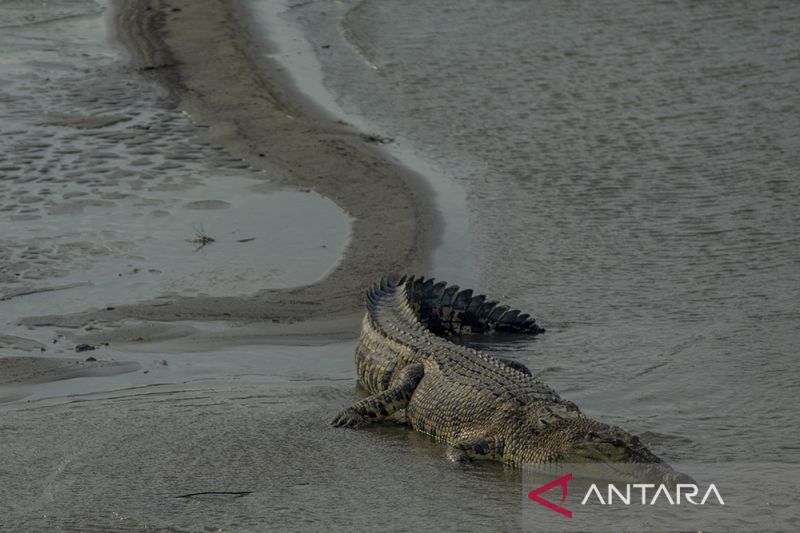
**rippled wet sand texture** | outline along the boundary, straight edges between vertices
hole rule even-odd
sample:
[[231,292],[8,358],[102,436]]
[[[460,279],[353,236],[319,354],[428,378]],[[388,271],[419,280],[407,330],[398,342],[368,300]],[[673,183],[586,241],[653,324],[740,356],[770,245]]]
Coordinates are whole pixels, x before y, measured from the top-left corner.
[[[435,216],[427,207],[422,181],[380,155],[354,130],[341,123],[297,113],[311,107],[277,90],[278,70],[268,86],[261,77],[269,75],[262,59],[252,62],[246,50],[260,50],[262,45],[249,37],[233,4],[205,3],[155,2],[121,2],[112,19],[131,56],[132,71],[120,76],[122,67],[101,47],[73,54],[85,72],[34,72],[43,62],[59,59],[49,42],[19,52],[33,58],[17,84],[10,84],[8,138],[15,157],[4,167],[17,190],[8,190],[10,221],[56,223],[52,217],[79,217],[89,234],[44,248],[38,244],[20,252],[22,269],[29,262],[73,260],[94,279],[108,277],[110,270],[141,291],[131,299],[105,298],[99,309],[46,315],[26,324],[71,326],[129,318],[170,320],[189,319],[298,320],[354,314],[360,307],[361,291],[374,272],[394,271],[425,264],[427,249],[436,237]],[[75,16],[62,23],[65,29],[75,31],[70,25],[98,26],[99,20]],[[23,46],[26,33],[35,42],[41,24],[13,31],[23,39],[11,48]],[[20,94],[34,86],[41,95],[34,110]],[[104,265],[108,256],[126,259],[127,270]],[[68,275],[66,265],[53,266],[38,276]],[[225,43],[213,49],[220,57],[208,58],[207,39]],[[78,44],[91,47],[91,39],[65,47],[66,60]],[[145,79],[162,86],[160,102]],[[191,121],[173,106],[192,112]],[[31,223],[25,230],[48,231]],[[159,303],[134,304],[158,297]],[[34,114],[42,131],[29,122]],[[226,73],[208,65],[225,65]],[[275,289],[302,286],[287,292]],[[24,71],[26,63],[13,60]]]
[[205,132],[178,109],[168,108],[165,91],[126,68],[106,39],[101,9],[93,2],[64,2],[65,18],[56,10],[4,7],[1,76],[2,95],[0,207],[4,231],[0,241],[0,307],[6,320],[28,315],[70,314],[90,308],[109,308],[154,299],[166,302],[183,299],[188,307],[205,297],[246,297],[268,289],[309,284],[323,278],[339,260],[348,243],[351,220],[339,207],[309,189],[281,191],[268,174],[202,138]]
[[[321,321],[293,325],[275,324],[275,317],[299,318],[297,309],[273,309],[249,298],[258,292],[317,282],[338,265],[350,243],[354,219],[308,184],[293,190],[272,159],[256,166],[242,158],[234,143],[208,141],[231,135],[208,131],[174,107],[177,95],[163,90],[147,72],[129,70],[105,41],[102,4],[67,0],[51,5],[0,1],[0,151],[0,215],[4,229],[0,262],[0,410],[2,531],[280,530],[324,530],[394,523],[363,510],[365,493],[389,499],[411,470],[423,475],[432,463],[440,464],[441,451],[403,429],[380,435],[332,430],[327,422],[358,395],[353,386],[353,343],[331,340],[351,337],[358,327],[349,314],[360,300],[360,286],[373,280],[362,273],[411,254],[418,241],[398,241],[383,249],[382,225],[369,226],[367,260],[335,283],[321,286],[305,303]],[[407,524],[421,526],[439,510],[432,504],[441,472],[417,498],[427,510]],[[261,319],[253,325],[193,322],[164,325],[141,319],[188,318]],[[415,234],[413,213],[407,213],[387,234]],[[350,153],[347,163],[363,176],[379,167]],[[385,459],[399,452],[410,454],[388,472]],[[400,200],[379,213],[380,217],[404,206]],[[337,291],[331,303],[322,298],[327,286]],[[330,145],[340,146],[339,133],[331,133]],[[476,491],[479,478],[465,485]]]

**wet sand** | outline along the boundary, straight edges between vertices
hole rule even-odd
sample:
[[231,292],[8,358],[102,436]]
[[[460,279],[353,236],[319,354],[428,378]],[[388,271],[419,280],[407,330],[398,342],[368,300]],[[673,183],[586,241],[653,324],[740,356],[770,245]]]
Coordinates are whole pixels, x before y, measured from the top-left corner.
[[424,272],[440,230],[429,190],[422,179],[390,159],[351,126],[331,120],[295,91],[278,65],[267,63],[259,53],[265,45],[249,34],[244,10],[235,2],[212,0],[146,0],[117,3],[115,17],[118,36],[130,53],[131,67],[167,88],[172,103],[189,114],[198,127],[208,129],[208,139],[255,167],[270,171],[274,185],[312,191],[332,200],[353,219],[351,239],[342,259],[325,278],[314,284],[286,290],[254,290],[253,296],[179,298],[166,302],[121,305],[106,309],[25,319],[24,324],[77,327],[90,322],[105,322],[131,318],[150,320],[229,320],[293,322],[354,316],[361,312],[363,289],[373,280],[389,272]]
[[99,361],[88,352],[86,359],[47,359],[35,357],[6,357],[0,358],[0,387],[36,383],[40,383],[82,377],[105,376],[139,370],[139,365],[135,363],[124,363],[108,361]]
[[[205,381],[198,378],[179,387],[155,384],[102,395],[92,394],[73,395],[68,402],[43,399],[4,412],[3,426],[12,427],[17,437],[5,443],[0,465],[5,477],[0,492],[5,514],[0,530],[31,531],[426,531],[434,524],[439,531],[516,530],[521,519],[517,504],[521,499],[516,483],[498,484],[497,479],[515,479],[515,474],[498,467],[464,470],[445,463],[440,448],[418,434],[392,426],[369,431],[336,430],[328,425],[331,406],[349,402],[351,390],[313,375],[290,373],[295,379],[284,383],[260,374],[243,379]],[[397,503],[410,512],[395,511]]]
[[[439,229],[425,185],[352,128],[329,119],[300,97],[275,65],[263,65],[232,4],[225,2],[119,2],[112,17],[129,51],[132,71],[120,68],[116,56],[103,49],[100,14],[89,3],[86,12],[8,33],[10,63],[24,74],[0,70],[0,79],[21,80],[4,94],[13,132],[4,132],[12,158],[0,187],[2,209],[10,228],[0,272],[0,313],[8,334],[0,339],[0,438],[3,442],[0,531],[287,530],[371,529],[376,523],[375,512],[363,505],[370,497],[389,502],[410,473],[422,488],[404,502],[417,510],[403,526],[423,528],[444,516],[461,530],[466,519],[456,503],[479,490],[486,476],[504,476],[500,468],[466,477],[443,461],[441,448],[400,427],[368,432],[337,431],[328,424],[337,411],[357,399],[352,356],[362,308],[362,289],[389,271],[424,271]],[[283,242],[266,251],[267,233],[276,234],[275,210],[290,200],[310,205],[309,227],[339,223],[342,217],[323,204],[331,199],[350,223],[299,251]],[[289,289],[295,276],[276,273],[300,257],[330,271],[314,284]],[[516,523],[514,484],[502,488],[509,501],[487,517],[469,517],[471,524]],[[196,251],[184,231],[193,222],[205,222],[215,242]],[[246,257],[264,257],[264,276],[257,279]],[[292,238],[301,234],[295,221],[285,228]],[[97,346],[97,350],[75,353],[81,343]],[[41,56],[62,67],[53,73]],[[394,519],[384,516],[376,522],[391,527]],[[325,271],[311,268],[300,280]],[[63,42],[47,40],[53,35],[65,35]],[[439,497],[444,477],[449,492]],[[252,207],[262,201],[265,214]]]

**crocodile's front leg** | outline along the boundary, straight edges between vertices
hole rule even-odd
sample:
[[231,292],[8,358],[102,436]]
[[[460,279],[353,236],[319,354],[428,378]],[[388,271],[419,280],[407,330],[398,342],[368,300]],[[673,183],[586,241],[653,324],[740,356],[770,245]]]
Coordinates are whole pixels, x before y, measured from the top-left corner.
[[341,411],[332,422],[333,426],[357,428],[375,422],[384,420],[397,411],[406,408],[413,393],[424,374],[423,364],[409,364],[399,371],[392,379],[387,389],[379,393],[364,399]]

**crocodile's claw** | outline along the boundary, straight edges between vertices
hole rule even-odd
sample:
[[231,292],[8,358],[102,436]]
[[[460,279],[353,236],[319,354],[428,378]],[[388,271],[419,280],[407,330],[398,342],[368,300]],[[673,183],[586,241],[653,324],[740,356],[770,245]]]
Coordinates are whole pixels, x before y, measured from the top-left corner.
[[450,446],[447,450],[445,454],[446,459],[451,462],[455,464],[465,465],[469,465],[471,462],[469,457],[465,451],[454,446]]
[[336,427],[345,427],[354,429],[365,426],[368,422],[365,417],[348,408],[343,410],[336,416],[332,422],[332,425]]

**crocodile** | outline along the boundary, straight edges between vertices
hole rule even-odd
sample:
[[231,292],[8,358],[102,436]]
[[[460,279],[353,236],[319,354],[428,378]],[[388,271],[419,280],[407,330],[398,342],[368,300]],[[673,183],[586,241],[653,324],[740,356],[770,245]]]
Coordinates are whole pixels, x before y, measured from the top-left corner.
[[692,481],[689,477],[676,471],[653,453],[635,436],[622,429],[585,416],[573,402],[563,399],[519,362],[493,356],[450,340],[465,335],[504,333],[523,335],[538,335],[545,332],[529,315],[453,285],[421,277],[383,277],[367,291],[365,316],[355,354],[358,383],[370,395],[341,411],[332,422],[333,426],[357,428],[383,421],[401,422],[448,445],[445,456],[453,462],[466,463],[479,459],[494,460],[518,467],[548,467],[577,464],[602,465],[604,477],[647,480],[673,485]]

